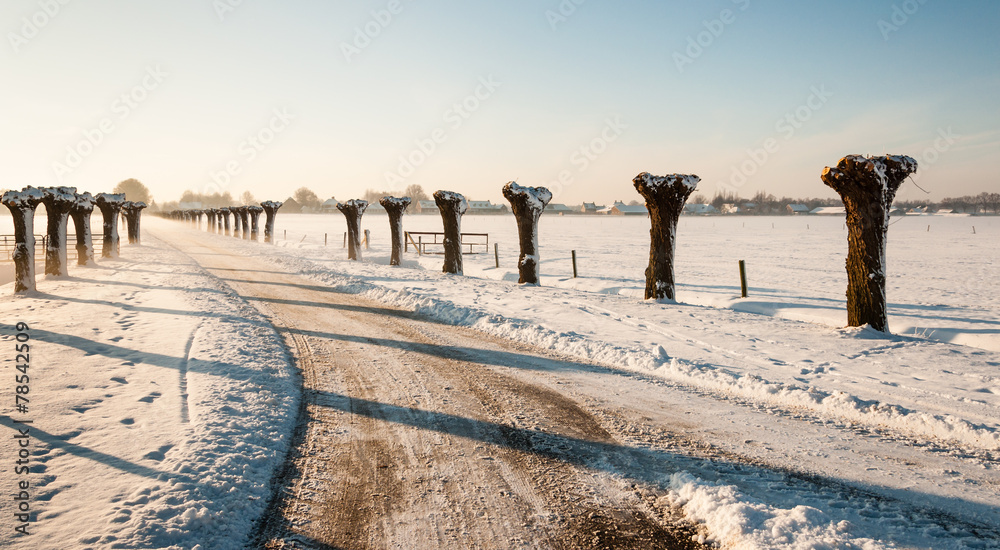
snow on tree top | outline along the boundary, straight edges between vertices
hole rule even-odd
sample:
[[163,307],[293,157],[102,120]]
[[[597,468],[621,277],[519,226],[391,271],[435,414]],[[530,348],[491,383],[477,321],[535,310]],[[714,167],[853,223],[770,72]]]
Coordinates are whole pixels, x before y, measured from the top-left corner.
[[15,208],[22,207],[32,207],[37,205],[42,199],[42,192],[39,188],[28,187],[20,191],[13,190],[5,192],[0,200],[6,206]]
[[280,201],[264,201],[260,203],[262,207],[266,209],[270,208],[276,210],[280,208],[284,203]]
[[890,179],[898,183],[906,177],[917,170],[917,161],[911,157],[903,155],[885,155],[877,156],[847,155],[840,160],[835,168],[825,167],[822,173],[822,179],[828,186],[833,187],[849,177],[846,172],[858,173],[870,171],[876,173],[882,186],[886,186]]
[[511,181],[505,185],[502,191],[505,198],[510,201],[515,196],[523,196],[527,197],[528,205],[532,210],[543,211],[545,207],[551,200],[553,196],[550,190],[545,187],[531,187],[521,186],[515,182]]
[[342,211],[349,208],[355,208],[359,210],[363,213],[368,206],[368,201],[361,199],[352,199],[341,203],[336,206]]
[[93,205],[93,196],[88,192],[84,192],[76,195],[74,207],[79,208],[88,208],[92,209]]
[[95,197],[95,201],[99,204],[110,204],[119,205],[125,202],[125,194],[123,193],[114,194],[110,193],[100,193]]
[[464,195],[459,193],[450,191],[438,190],[433,193],[435,201],[439,204],[443,202],[446,203],[450,202],[458,204],[458,212],[463,215],[468,209],[468,203]]
[[43,196],[43,200],[64,203],[75,203],[76,199],[76,187],[46,187],[40,189]]
[[640,183],[649,188],[654,188],[678,184],[686,186],[693,191],[697,186],[700,181],[700,177],[696,175],[672,174],[661,176],[655,176],[647,172],[643,172],[634,178],[634,183]]
[[382,206],[395,205],[406,208],[405,207],[411,204],[411,197],[399,197],[385,196],[387,197],[383,197],[378,201]]
[[255,205],[250,205],[247,207],[249,212],[260,212],[264,210],[261,206]]

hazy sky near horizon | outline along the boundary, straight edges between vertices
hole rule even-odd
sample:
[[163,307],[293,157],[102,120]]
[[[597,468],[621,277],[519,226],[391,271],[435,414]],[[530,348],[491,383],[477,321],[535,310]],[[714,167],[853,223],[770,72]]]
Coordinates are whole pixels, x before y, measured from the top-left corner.
[[158,202],[177,200],[183,191],[253,193],[258,200],[283,199],[303,185],[325,198],[351,199],[370,188],[401,192],[409,184],[461,192],[469,198],[502,201],[500,190],[506,181],[549,186],[559,203],[638,199],[630,181],[638,172],[698,174],[699,192],[711,197],[719,188],[749,197],[761,189],[781,197],[836,196],[819,181],[822,169],[848,154],[908,154],[920,162],[917,181],[905,184],[897,197],[916,200],[1000,190],[994,166],[1000,147],[1000,1],[852,0],[822,2],[735,0],[664,2],[565,0],[491,2],[263,0],[6,0],[0,7],[0,24],[7,42],[0,56],[5,80],[0,92],[5,114],[0,141],[0,188],[64,185],[99,193],[132,176],[147,184]]

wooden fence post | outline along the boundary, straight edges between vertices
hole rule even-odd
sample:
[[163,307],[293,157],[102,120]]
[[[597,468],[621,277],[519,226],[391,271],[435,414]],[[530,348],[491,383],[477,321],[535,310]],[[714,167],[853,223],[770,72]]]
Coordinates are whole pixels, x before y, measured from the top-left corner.
[[741,285],[741,296],[744,298],[748,297],[748,289],[746,273],[745,264],[745,260],[739,260],[739,265]]

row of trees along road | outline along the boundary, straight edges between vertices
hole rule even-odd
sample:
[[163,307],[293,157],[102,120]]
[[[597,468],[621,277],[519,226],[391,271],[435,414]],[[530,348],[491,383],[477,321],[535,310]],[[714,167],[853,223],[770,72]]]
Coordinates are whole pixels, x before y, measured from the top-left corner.
[[[250,191],[243,192],[238,200],[228,192],[205,194],[186,190],[178,201],[156,204],[149,189],[137,179],[130,178],[117,183],[112,193],[124,193],[128,201],[143,202],[160,211],[178,210],[180,203],[200,203],[203,208],[216,208],[239,205],[255,205],[258,201]],[[764,191],[760,191],[747,200],[732,192],[719,191],[711,199],[701,194],[694,195],[689,202],[696,204],[710,204],[720,211],[725,204],[742,205],[748,203],[755,204],[752,213],[759,215],[777,215],[787,213],[787,204],[804,204],[810,209],[822,206],[843,206],[840,198],[821,198],[799,199],[784,197],[779,198]],[[897,201],[892,205],[906,209],[922,207],[930,211],[953,210],[960,212],[1000,214],[1000,193],[983,192],[977,195],[945,198],[938,202],[928,201]],[[411,198],[412,203],[430,198],[420,185],[412,184],[401,193],[367,189],[361,197],[370,204],[377,204],[381,198],[388,196],[403,196]],[[292,195],[294,201],[287,210],[296,212],[299,208],[318,209],[323,202],[315,192],[306,187],[300,187]],[[629,204],[642,204],[634,200]]]

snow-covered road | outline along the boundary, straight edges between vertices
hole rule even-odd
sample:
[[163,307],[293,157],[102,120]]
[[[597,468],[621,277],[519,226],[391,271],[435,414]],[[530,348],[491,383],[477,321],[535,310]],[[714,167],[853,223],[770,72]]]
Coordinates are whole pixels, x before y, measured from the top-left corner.
[[[721,308],[649,303],[624,296],[548,287],[522,288],[503,280],[448,276],[416,266],[388,269],[377,255],[363,263],[344,262],[334,250],[283,248],[209,234],[175,223],[150,218],[144,247],[123,247],[123,260],[72,270],[70,279],[40,280],[37,295],[6,299],[11,322],[22,319],[34,327],[40,426],[33,482],[36,538],[17,538],[5,522],[0,545],[15,547],[114,547],[237,548],[250,536],[249,523],[267,510],[259,535],[275,547],[322,547],[654,547],[699,540],[736,548],[1000,548],[1000,482],[997,438],[999,353],[921,339],[882,336]],[[291,350],[303,374],[304,414],[289,462],[281,467],[299,401],[284,349]],[[265,507],[269,479],[276,473],[280,497]],[[17,453],[5,434],[0,459]],[[0,513],[9,518],[12,501],[0,501]],[[12,416],[1,427],[16,434]]]

